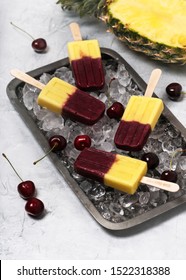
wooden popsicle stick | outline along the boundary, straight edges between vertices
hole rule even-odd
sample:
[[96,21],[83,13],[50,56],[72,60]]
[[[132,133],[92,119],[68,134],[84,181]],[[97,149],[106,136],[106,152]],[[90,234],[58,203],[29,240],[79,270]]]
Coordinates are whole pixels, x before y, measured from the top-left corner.
[[151,74],[147,86],[144,96],[147,97],[151,97],[158,82],[162,72],[160,69],[154,69]]
[[72,33],[73,39],[76,41],[82,41],[82,38],[79,26],[77,23],[74,22],[69,25]]
[[17,69],[12,69],[10,72],[12,76],[15,76],[13,77],[17,78],[22,81],[38,88],[42,90],[42,89],[46,86],[34,78],[23,72]]
[[179,189],[179,185],[175,183],[166,181],[164,180],[157,179],[144,176],[144,178],[143,176],[140,182],[144,184],[150,185],[158,188],[161,189],[171,192],[177,192]]

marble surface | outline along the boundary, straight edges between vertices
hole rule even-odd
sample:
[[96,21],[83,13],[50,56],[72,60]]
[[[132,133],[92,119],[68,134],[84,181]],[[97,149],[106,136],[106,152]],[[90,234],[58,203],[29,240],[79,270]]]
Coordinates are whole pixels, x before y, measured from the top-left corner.
[[[186,66],[165,65],[151,60],[143,55],[132,52],[111,34],[106,32],[106,28],[104,24],[92,18],[80,18],[75,14],[62,11],[60,6],[53,0],[13,0],[1,0],[0,21],[0,59],[1,63],[0,76],[0,91],[1,95],[0,104],[0,154],[5,153],[15,165],[20,174],[25,180],[29,179],[34,181],[38,190],[38,197],[44,201],[48,214],[42,219],[32,219],[24,211],[25,201],[19,197],[16,190],[19,180],[3,157],[0,158],[0,259],[109,259],[186,259],[186,241],[185,237],[186,227],[186,210],[184,205],[137,227],[121,232],[114,232],[103,229],[89,214],[82,206],[80,202],[57,171],[49,159],[45,159],[39,166],[33,167],[32,162],[43,154],[42,149],[11,104],[6,94],[6,86],[12,79],[9,73],[11,68],[18,68],[24,71],[29,71],[56,61],[67,56],[66,43],[72,39],[68,26],[70,22],[75,21],[81,25],[82,35],[91,38],[97,37],[101,46],[110,48],[118,52],[139,74],[147,82],[152,68],[161,67],[163,74],[156,90],[157,95],[161,97],[165,103],[184,126],[186,126],[186,98],[176,102],[169,101],[165,94],[165,86],[169,83],[175,81],[180,82],[186,91]],[[48,52],[44,54],[36,54],[30,46],[31,40],[27,35],[16,29],[9,23],[12,21],[35,37],[43,37],[47,40],[49,47]]]

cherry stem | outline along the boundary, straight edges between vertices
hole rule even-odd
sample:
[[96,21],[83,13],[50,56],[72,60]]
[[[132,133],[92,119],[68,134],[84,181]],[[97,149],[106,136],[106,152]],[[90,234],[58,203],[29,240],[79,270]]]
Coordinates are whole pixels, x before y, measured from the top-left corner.
[[2,155],[8,162],[16,174],[23,183],[23,180],[18,173],[10,161],[4,153],[2,153]]
[[14,26],[16,28],[28,35],[28,36],[34,40],[35,40],[35,38],[27,32],[13,23],[11,21],[10,24]]
[[35,165],[42,160],[49,154],[51,153],[58,144],[57,143],[55,144],[54,145],[44,156],[37,160],[32,163]]
[[111,83],[115,80],[117,79],[114,77],[110,79],[109,83],[108,87],[109,85],[109,89],[111,87]]
[[172,168],[173,158],[177,155],[175,154],[181,153],[186,151],[186,150],[180,149],[178,149],[174,151],[171,158],[170,165],[170,170],[172,170]]

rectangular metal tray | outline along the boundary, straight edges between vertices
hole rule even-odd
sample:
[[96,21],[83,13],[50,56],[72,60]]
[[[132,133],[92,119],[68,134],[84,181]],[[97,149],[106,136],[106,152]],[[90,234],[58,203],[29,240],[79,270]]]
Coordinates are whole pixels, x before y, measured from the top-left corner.
[[[113,230],[122,230],[127,229],[142,223],[149,220],[182,204],[186,202],[186,192],[174,199],[137,216],[127,220],[119,222],[113,222],[109,220],[104,218],[97,209],[92,201],[88,197],[83,190],[79,187],[78,183],[74,180],[67,169],[64,165],[59,159],[57,155],[52,152],[49,156],[55,166],[61,174],[66,182],[76,195],[83,205],[99,224],[108,229]],[[20,89],[24,87],[24,83],[17,79],[13,79],[7,86],[7,94],[11,102],[35,137],[45,152],[48,150],[48,141],[44,133],[40,129],[37,125],[34,119],[22,102],[20,100]],[[118,62],[123,64],[132,77],[133,80],[143,92],[146,88],[146,83],[142,79],[122,57],[117,53],[109,49],[105,48],[101,48],[102,57],[106,60],[112,59],[118,63]],[[38,79],[43,73],[54,73],[55,70],[64,66],[69,67],[69,61],[67,57],[58,61],[34,70],[29,72],[28,74]],[[172,113],[165,107],[163,115],[176,129],[180,131],[183,138],[186,139],[186,131],[182,124],[178,121]]]

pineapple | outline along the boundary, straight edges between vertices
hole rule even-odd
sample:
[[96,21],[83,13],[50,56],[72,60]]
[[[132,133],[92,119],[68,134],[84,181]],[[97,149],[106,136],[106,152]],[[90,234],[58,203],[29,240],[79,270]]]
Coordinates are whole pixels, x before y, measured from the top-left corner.
[[106,0],[59,0],[57,3],[62,5],[62,9],[72,9],[78,12],[80,16],[90,14],[106,22],[111,32],[112,32],[122,41],[134,50],[145,54],[154,59],[167,63],[186,63],[186,0]]

